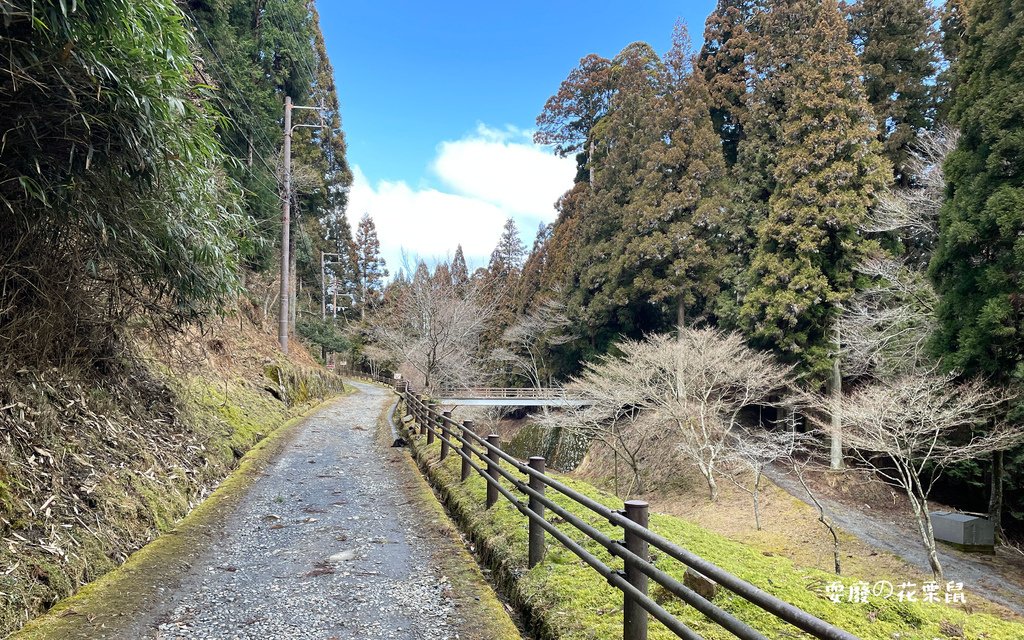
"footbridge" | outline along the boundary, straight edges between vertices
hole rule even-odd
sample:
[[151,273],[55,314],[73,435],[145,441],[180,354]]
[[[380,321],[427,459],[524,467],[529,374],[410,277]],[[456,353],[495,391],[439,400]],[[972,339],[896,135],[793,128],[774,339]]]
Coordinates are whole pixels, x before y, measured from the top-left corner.
[[437,395],[436,401],[443,405],[480,406],[534,406],[557,407],[579,407],[589,405],[592,401],[569,392],[563,388],[518,388],[496,387],[443,388]]
[[[560,387],[544,388],[477,387],[447,387],[431,395],[433,401],[439,405],[480,406],[562,407],[567,408],[589,406],[593,401]],[[398,392],[418,392],[407,381],[378,374],[355,370],[347,369],[343,375],[371,380],[394,387]]]

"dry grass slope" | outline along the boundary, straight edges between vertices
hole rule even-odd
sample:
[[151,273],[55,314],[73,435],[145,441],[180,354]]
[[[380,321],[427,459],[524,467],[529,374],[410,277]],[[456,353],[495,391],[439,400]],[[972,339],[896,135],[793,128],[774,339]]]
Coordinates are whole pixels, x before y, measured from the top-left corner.
[[251,324],[227,319],[161,342],[138,330],[129,351],[105,370],[23,369],[0,381],[0,598],[0,638],[65,597],[124,562],[130,554],[170,528],[209,494],[249,449],[290,418],[341,389],[340,379],[323,371],[300,347],[290,360],[278,356],[272,337]]

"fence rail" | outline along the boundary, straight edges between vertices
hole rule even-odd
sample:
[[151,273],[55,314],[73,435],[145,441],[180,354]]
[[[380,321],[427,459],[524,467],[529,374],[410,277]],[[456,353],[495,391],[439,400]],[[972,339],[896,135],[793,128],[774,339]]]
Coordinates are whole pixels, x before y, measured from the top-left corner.
[[[410,390],[407,383],[398,382],[396,390],[428,444],[441,440],[440,460],[444,460],[453,450],[461,459],[461,481],[467,480],[475,470],[487,483],[486,507],[490,508],[503,496],[529,521],[528,564],[531,569],[545,558],[545,535],[549,535],[582,560],[624,594],[623,640],[647,640],[648,613],[680,638],[698,640],[702,638],[648,595],[648,581],[652,580],[737,637],[746,640],[768,640],[763,634],[705,598],[654,565],[649,556],[650,547],[694,570],[763,610],[820,640],[859,640],[854,636],[784,601],[737,577],[648,529],[648,504],[641,501],[626,501],[624,510],[613,510],[546,475],[544,458],[534,457],[525,464],[501,449],[498,435],[481,436],[475,432],[471,421],[455,422],[448,411],[440,412],[435,402]],[[547,488],[557,492],[623,530],[623,540],[615,540],[552,500],[546,493]],[[546,518],[547,510],[624,562],[625,571],[614,570]],[[528,478],[525,482],[507,469],[502,462]],[[519,495],[500,482],[505,479]]]

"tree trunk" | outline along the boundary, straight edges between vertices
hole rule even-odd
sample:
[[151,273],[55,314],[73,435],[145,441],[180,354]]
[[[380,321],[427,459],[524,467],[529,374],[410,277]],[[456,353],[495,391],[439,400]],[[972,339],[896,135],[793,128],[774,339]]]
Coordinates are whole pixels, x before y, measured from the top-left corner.
[[840,542],[836,530],[826,517],[824,507],[816,497],[810,488],[804,476],[803,469],[798,463],[794,463],[793,468],[800,483],[810,499],[814,504],[818,511],[819,517],[819,522],[827,528],[833,539],[833,550],[834,568],[836,575],[841,575]]
[[686,311],[684,301],[682,296],[680,296],[677,301],[677,327],[680,337],[682,334],[683,330],[686,325]]
[[594,142],[591,138],[589,145],[588,159],[589,181],[589,185],[592,187],[594,183],[594,166],[593,162],[594,146]]
[[926,506],[923,514],[927,532],[926,541],[928,548],[929,563],[936,581],[941,584],[944,580],[943,568],[938,557],[937,552],[936,543],[929,513],[927,511]]
[[762,529],[759,496],[759,484],[760,478],[758,474],[755,478],[755,483],[752,494],[755,523],[755,527],[758,532]]
[[937,554],[936,544],[928,507],[927,500],[918,496],[914,487],[910,485],[906,490],[918,527],[922,542],[926,550],[930,567],[935,581],[939,583],[943,583],[943,569]]
[[833,539],[834,571],[836,575],[841,575],[841,567],[840,544],[838,536],[833,526],[823,518],[824,516],[822,512],[820,520],[827,528]]
[[842,426],[841,405],[842,397],[842,380],[840,364],[840,338],[838,322],[836,322],[834,329],[834,356],[828,388],[831,402],[831,446],[830,467],[834,470],[843,469]]
[[718,487],[713,475],[710,471],[705,474],[706,481],[708,486],[710,499],[713,503],[717,500],[718,494]]
[[989,506],[988,508],[989,518],[994,527],[995,535],[995,541],[1000,544],[1005,539],[1001,521],[1002,519],[1004,460],[1004,451],[996,451],[992,453],[991,488]]

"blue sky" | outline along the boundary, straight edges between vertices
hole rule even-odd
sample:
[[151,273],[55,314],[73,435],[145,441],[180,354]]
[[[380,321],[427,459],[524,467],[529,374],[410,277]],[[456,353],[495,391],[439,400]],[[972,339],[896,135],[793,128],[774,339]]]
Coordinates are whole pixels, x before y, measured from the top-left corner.
[[529,134],[544,103],[582,56],[592,52],[611,57],[630,41],[645,40],[662,52],[667,49],[675,20],[685,19],[696,47],[713,1],[686,2],[644,1],[629,4],[606,2],[374,2],[321,0],[318,4],[322,27],[336,76],[351,164],[358,169],[348,217],[354,221],[367,211],[377,223],[385,256],[394,269],[402,251],[430,260],[442,259],[462,242],[471,261],[480,265],[493,245],[505,217],[516,217],[528,245],[539,223],[554,220],[553,200],[572,183],[572,161],[558,161],[530,142]]

